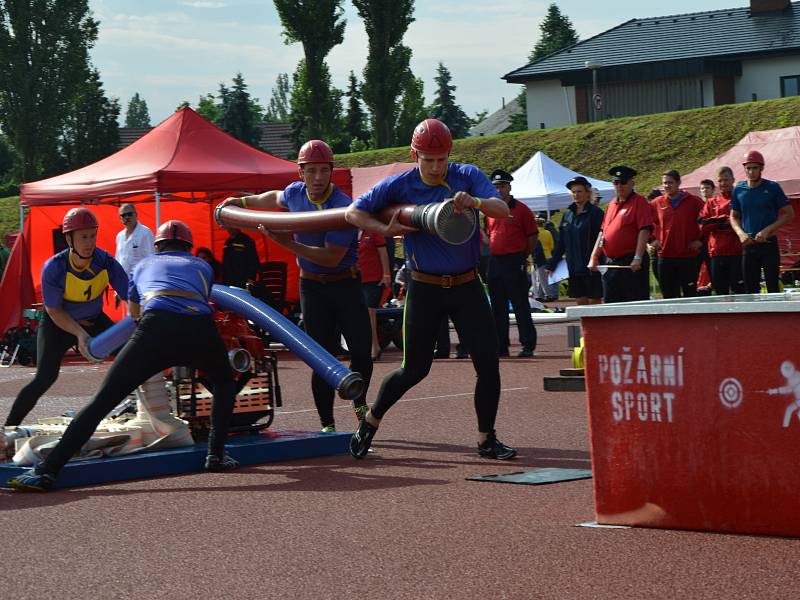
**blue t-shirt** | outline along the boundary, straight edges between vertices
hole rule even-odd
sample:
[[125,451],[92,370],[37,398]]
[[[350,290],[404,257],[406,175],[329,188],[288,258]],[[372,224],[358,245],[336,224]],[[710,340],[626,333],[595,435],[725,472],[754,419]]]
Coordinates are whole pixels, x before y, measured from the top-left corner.
[[43,267],[41,281],[44,306],[63,308],[74,320],[92,320],[102,313],[103,294],[109,283],[123,300],[127,300],[128,294],[127,282],[128,278],[123,268],[111,255],[96,247],[90,264],[82,269],[76,268],[72,260],[71,252],[68,248],[56,254],[46,261]]
[[[358,258],[358,231],[353,229],[343,229],[331,231],[294,233],[294,237],[297,242],[308,246],[325,247],[326,242],[336,246],[346,247],[347,251],[340,262],[335,267],[328,267],[317,264],[298,256],[298,263],[303,270],[318,273],[338,273],[356,265]],[[294,212],[312,211],[335,208],[345,208],[351,204],[351,199],[334,185],[330,185],[328,197],[319,203],[314,203],[308,197],[306,185],[302,182],[296,182],[291,184],[283,191],[282,198],[283,203],[289,211]]]
[[765,228],[775,222],[778,218],[778,210],[790,204],[778,182],[762,179],[761,183],[756,188],[750,188],[746,182],[739,182],[733,189],[730,206],[732,210],[739,212],[743,229],[749,236],[753,237]]
[[[384,179],[354,202],[357,208],[373,214],[392,204],[413,204],[418,205],[440,202],[453,197],[456,192],[465,191],[476,197],[497,197],[497,191],[487,176],[474,165],[454,163],[449,163],[446,177],[441,184],[431,185],[423,181],[417,168]],[[437,236],[420,231],[404,236],[404,246],[407,266],[411,269],[433,274],[459,274],[477,267],[480,256],[480,234],[476,227],[473,237],[463,245],[451,245]]]
[[[172,251],[159,253],[146,257],[137,264],[131,276],[130,287],[130,301],[143,305],[143,312],[156,309],[178,313],[199,315],[210,314],[212,310],[208,303],[208,299],[214,279],[213,269],[206,261],[187,252]],[[168,292],[171,291],[187,292],[195,297],[186,297],[175,295],[155,295],[148,297],[148,293]]]

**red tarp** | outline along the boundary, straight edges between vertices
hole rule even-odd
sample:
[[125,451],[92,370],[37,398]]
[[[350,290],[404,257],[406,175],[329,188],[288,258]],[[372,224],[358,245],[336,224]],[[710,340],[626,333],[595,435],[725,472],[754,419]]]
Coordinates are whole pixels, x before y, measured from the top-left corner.
[[[75,171],[22,186],[20,204],[31,208],[26,220],[24,241],[37,298],[41,299],[40,280],[42,264],[54,253],[53,230],[59,228],[64,214],[76,204],[88,204],[99,219],[98,246],[112,254],[115,250],[115,236],[122,226],[117,215],[118,207],[123,202],[136,203],[141,223],[156,231],[156,206],[159,206],[159,223],[175,217],[185,221],[192,229],[196,247],[207,246],[220,259],[227,235],[213,220],[213,209],[226,196],[283,188],[299,178],[297,164],[278,158],[244,144],[207,121],[188,107],[175,113],[133,144],[98,162]],[[298,269],[294,255],[255,232],[246,232],[256,240],[261,260],[282,261],[288,263],[287,299],[296,300],[298,296]],[[352,192],[349,169],[334,169],[333,182],[349,196]],[[0,284],[1,316],[17,293],[17,286],[4,283]],[[106,305],[108,315],[119,316],[119,312]],[[0,319],[0,333],[10,326]],[[156,204],[156,193],[161,201]]]
[[779,230],[778,235],[783,267],[789,267],[800,260],[800,126],[795,126],[781,129],[750,132],[729,150],[682,178],[681,187],[699,195],[699,182],[704,179],[710,179],[716,183],[716,175],[719,167],[728,166],[733,170],[736,181],[746,180],[742,160],[744,154],[749,150],[758,150],[765,158],[764,178],[778,182],[790,200],[794,209],[795,217],[793,221]]
[[25,236],[18,234],[0,284],[0,324],[0,336],[9,328],[19,326],[22,320],[22,310],[35,302],[35,296],[29,262],[29,256],[25,242]]

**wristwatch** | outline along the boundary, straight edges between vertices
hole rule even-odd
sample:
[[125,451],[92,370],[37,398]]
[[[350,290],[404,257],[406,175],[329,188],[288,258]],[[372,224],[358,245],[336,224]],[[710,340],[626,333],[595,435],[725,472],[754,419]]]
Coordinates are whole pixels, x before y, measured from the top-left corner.
[[633,258],[633,260],[637,260],[641,261],[642,260],[642,256],[638,255],[634,255]]

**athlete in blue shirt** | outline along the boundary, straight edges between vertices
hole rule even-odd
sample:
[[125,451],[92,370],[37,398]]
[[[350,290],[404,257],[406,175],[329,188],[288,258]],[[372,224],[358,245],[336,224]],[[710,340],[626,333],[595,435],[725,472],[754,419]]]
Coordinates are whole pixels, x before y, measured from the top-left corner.
[[113,325],[113,321],[103,312],[103,295],[109,283],[121,298],[127,299],[127,276],[122,267],[111,255],[96,247],[98,220],[89,209],[81,207],[69,210],[63,219],[62,230],[69,247],[46,261],[43,267],[41,281],[45,313],[37,331],[37,371],[34,379],[20,391],[5,422],[6,426],[18,426],[35,406],[39,398],[56,382],[64,354],[75,345],[88,360],[94,362],[87,350],[87,341]]
[[350,451],[355,458],[365,457],[382,418],[404,393],[427,376],[431,367],[439,324],[448,317],[453,321],[462,342],[469,348],[477,375],[475,405],[478,421],[478,453],[487,458],[506,459],[516,456],[516,451],[497,440],[494,428],[499,401],[500,383],[497,335],[491,310],[477,271],[480,255],[480,235],[477,230],[467,243],[453,246],[436,236],[402,225],[394,218],[387,224],[374,217],[374,213],[391,204],[428,204],[452,198],[456,211],[479,210],[489,217],[506,218],[509,214],[508,205],[499,198],[490,180],[476,166],[447,162],[453,142],[450,132],[444,123],[435,119],[426,119],[415,128],[411,144],[411,155],[418,165],[415,169],[383,180],[354,202],[347,212],[348,221],[361,229],[375,231],[387,237],[404,234],[406,265],[410,275],[403,322],[404,356],[401,367],[386,376],[375,402],[363,419],[351,440]]
[[781,227],[794,219],[794,212],[779,183],[761,178],[765,163],[762,153],[752,150],[744,154],[743,163],[748,181],[736,184],[732,192],[730,221],[742,244],[742,267],[746,291],[750,293],[759,293],[762,269],[768,292],[775,293],[779,291],[780,257],[776,233]]
[[180,221],[172,220],[161,225],[155,237],[156,254],[144,259],[135,267],[130,284],[129,313],[139,326],[117,356],[93,399],[73,419],[59,442],[42,463],[9,481],[10,485],[19,491],[46,491],[52,487],[58,474],[66,463],[89,439],[102,419],[141,383],[165,369],[177,365],[185,365],[203,371],[213,384],[213,403],[205,469],[211,471],[224,471],[238,467],[238,462],[224,452],[224,444],[235,399],[235,383],[224,344],[217,331],[208,302],[214,272],[205,261],[191,254],[192,236],[188,227]]
[[[354,229],[284,234],[263,230],[268,237],[296,255],[300,269],[300,299],[305,332],[334,356],[339,348],[340,335],[344,336],[351,358],[350,369],[361,374],[365,383],[363,394],[354,400],[355,413],[359,418],[367,412],[366,396],[373,368],[371,356],[371,327],[357,267],[358,235]],[[298,155],[299,175],[302,181],[293,183],[283,190],[268,191],[261,194],[227,199],[221,205],[236,205],[246,208],[287,209],[292,212],[318,211],[349,206],[352,200],[331,183],[334,157],[332,150],[323,140],[311,140],[303,145]],[[335,423],[333,411],[335,390],[314,372],[311,381],[313,395],[323,432],[335,432]]]

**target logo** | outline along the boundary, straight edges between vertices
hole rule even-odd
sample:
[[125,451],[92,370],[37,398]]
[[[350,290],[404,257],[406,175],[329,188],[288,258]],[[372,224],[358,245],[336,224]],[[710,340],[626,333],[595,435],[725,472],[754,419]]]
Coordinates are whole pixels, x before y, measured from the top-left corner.
[[743,398],[743,388],[740,382],[735,378],[725,378],[720,384],[719,389],[719,397],[722,404],[727,408],[734,409],[741,405]]

